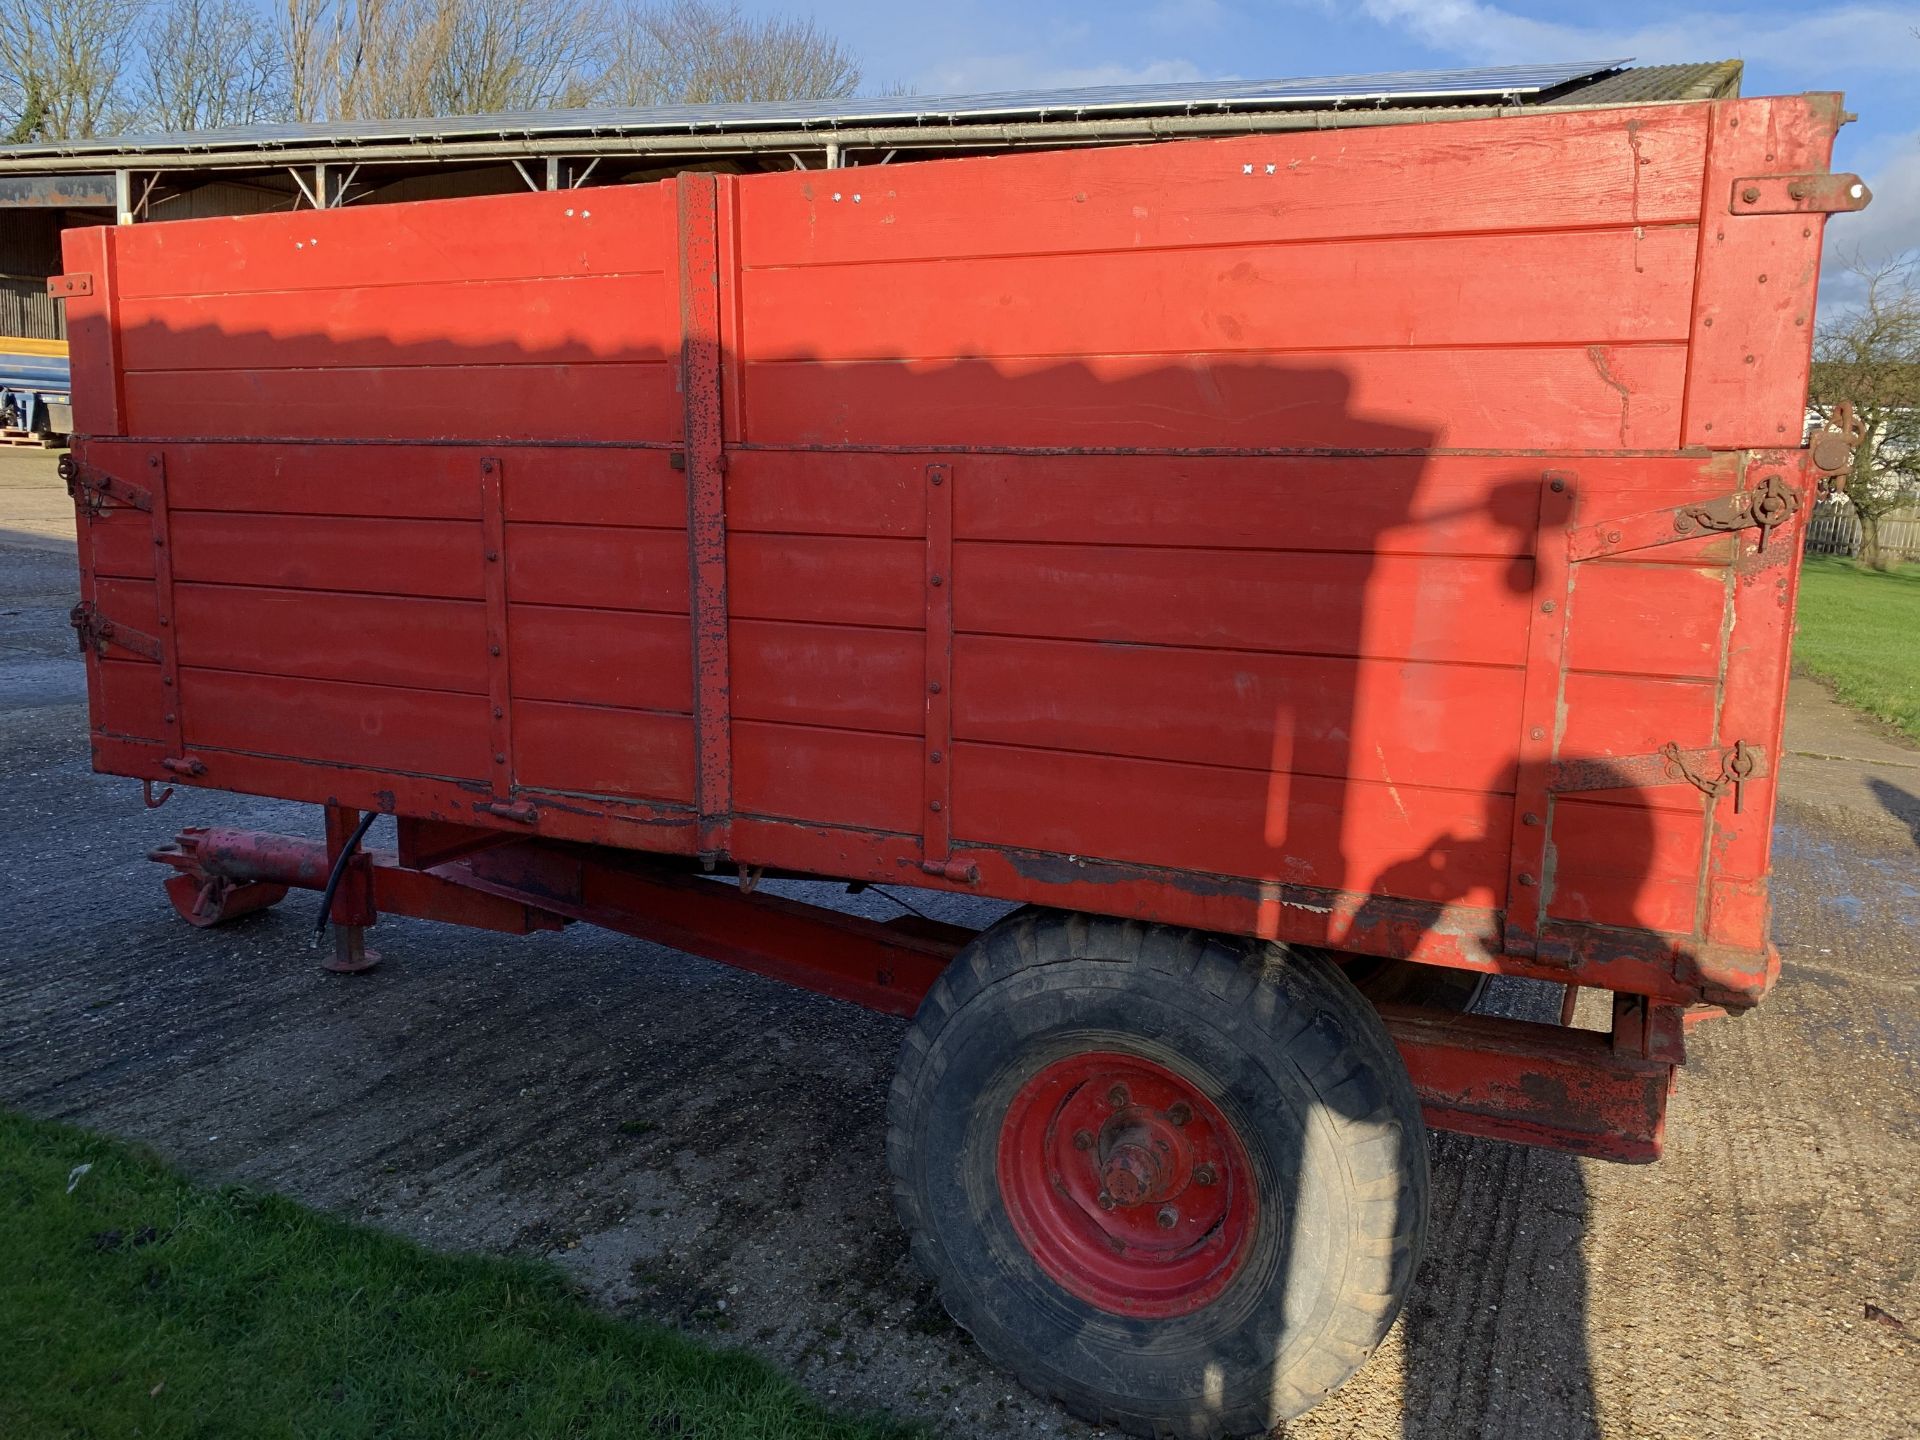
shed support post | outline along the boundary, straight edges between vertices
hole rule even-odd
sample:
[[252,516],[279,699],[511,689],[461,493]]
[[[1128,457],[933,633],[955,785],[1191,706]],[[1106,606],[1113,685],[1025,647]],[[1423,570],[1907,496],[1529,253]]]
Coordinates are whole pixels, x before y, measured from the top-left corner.
[[545,188],[549,191],[554,191],[561,188],[561,161],[559,156],[550,156],[546,158],[545,173]]
[[132,178],[130,170],[121,169],[114,172],[114,198],[117,225],[132,225],[135,219],[132,191]]

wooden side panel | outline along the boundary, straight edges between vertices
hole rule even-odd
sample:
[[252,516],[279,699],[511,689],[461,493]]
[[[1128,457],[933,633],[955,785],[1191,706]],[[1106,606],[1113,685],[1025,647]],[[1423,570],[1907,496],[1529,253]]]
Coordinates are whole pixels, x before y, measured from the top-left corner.
[[1706,171],[1702,192],[1701,243],[1693,319],[1683,443],[1724,449],[1794,446],[1800,437],[1808,384],[1825,216],[1821,214],[1731,214],[1736,183],[1745,178],[1826,171],[1843,109],[1837,93],[1717,102],[1712,108]]
[[669,287],[671,223],[658,185],[598,191],[589,201],[568,193],[250,217],[137,228],[113,239],[119,277],[116,366],[124,432],[159,438],[667,443],[679,433],[674,297]]

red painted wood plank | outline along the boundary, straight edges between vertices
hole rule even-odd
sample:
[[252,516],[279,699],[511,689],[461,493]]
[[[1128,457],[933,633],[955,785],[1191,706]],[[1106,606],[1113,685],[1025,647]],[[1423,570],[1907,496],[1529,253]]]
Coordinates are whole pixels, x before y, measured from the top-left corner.
[[68,276],[87,275],[91,292],[62,299],[69,345],[74,428],[79,435],[114,435],[126,433],[124,396],[122,391],[118,350],[119,330],[118,313],[122,292],[116,249],[123,227],[70,228],[62,232],[63,273]]
[[736,534],[729,543],[729,608],[734,617],[920,628],[924,622],[924,545],[909,540]]
[[524,699],[691,713],[691,654],[688,621],[681,616],[567,607],[514,604],[509,609],[509,645],[514,693]]
[[164,453],[171,512],[198,510],[400,518],[479,520],[477,460],[473,451],[447,446],[361,446],[350,451],[309,445],[233,444],[146,444],[123,442],[99,447],[100,462],[115,474],[135,475],[156,448]]
[[1511,804],[1506,796],[1476,794],[1138,760],[957,744],[953,764],[955,847],[977,842],[1210,873],[1364,891],[1415,899],[1489,906],[1503,887]]
[[84,544],[91,556],[91,569],[96,576],[152,577],[156,568],[151,524],[147,513],[128,507],[108,506],[99,514],[88,517],[80,522],[84,529]]
[[475,779],[488,773],[486,704],[474,696],[373,685],[188,669],[180,681],[189,704],[187,746],[229,749],[358,768]]
[[146,660],[109,655],[101,658],[94,672],[97,676],[94,723],[105,733],[159,740],[165,731],[163,694],[159,666]]
[[749,267],[1366,236],[1693,222],[1697,217],[1705,122],[1704,107],[1661,106],[1608,112],[1558,113],[1446,124],[1311,131],[1130,147],[948,160],[846,175],[809,172],[748,176],[739,181],[742,263]]
[[1711,129],[1702,198],[1701,237],[1683,443],[1724,449],[1796,445],[1803,428],[1825,219],[1823,214],[1730,214],[1735,181],[1750,177],[1827,171],[1843,108],[1838,93],[1717,102],[1711,109]]
[[656,274],[497,280],[484,284],[453,284],[428,278],[414,284],[358,285],[260,295],[198,295],[126,300],[121,307],[122,360],[127,371],[218,371],[234,369],[377,368],[530,364],[665,363],[674,338],[669,329],[664,278]]
[[730,531],[833,534],[864,536],[918,536],[924,533],[924,466],[933,456],[738,450],[730,453],[727,477],[727,520]]
[[688,607],[688,559],[685,532],[517,523],[508,525],[507,554],[510,599],[516,602],[686,614]]
[[796,624],[738,620],[731,627],[731,692],[733,713],[740,718],[849,729],[919,735],[924,712],[924,642],[911,631],[867,629],[843,625]]
[[259,515],[192,512],[172,517],[173,564],[176,581],[316,590],[340,590],[459,599],[481,599],[482,547],[478,525],[463,522],[289,515]]
[[1158,250],[751,270],[741,276],[747,361],[1111,355],[1247,354],[1392,346],[1565,345],[1687,339],[1697,235],[1688,228],[1420,238]]
[[1686,934],[1694,930],[1703,843],[1703,820],[1697,805],[1692,813],[1563,796],[1554,803],[1552,884],[1547,913],[1555,918]]
[[469,601],[181,583],[174,588],[175,626],[182,666],[458,691],[479,695],[486,691],[485,615],[482,605]]
[[100,614],[108,620],[127,625],[148,636],[155,636],[159,628],[156,586],[152,579],[126,579],[103,576],[96,579],[93,598]]
[[1568,618],[1568,664],[1575,669],[1704,678],[1718,676],[1728,582],[1723,569],[1618,564],[1602,560],[1576,565]]
[[600,190],[587,199],[568,191],[434,201],[397,207],[355,208],[211,219],[129,229],[124,240],[126,296],[255,293],[422,281],[477,282],[663,270],[666,256],[659,242],[663,186],[643,185]]
[[[1653,755],[1670,741],[1687,750],[1712,745],[1717,704],[1716,688],[1711,679],[1685,681],[1634,675],[1575,673],[1567,674],[1562,693],[1563,726],[1557,757],[1561,761]],[[1646,803],[1697,809],[1697,792],[1684,784],[1647,792]]]
[[511,522],[541,522],[607,526],[637,526],[677,529],[686,524],[686,487],[683,473],[673,468],[665,449],[554,449],[520,448],[504,459],[503,488],[507,519]]
[[[1530,554],[1537,528],[1540,463],[1512,457],[1397,455],[1311,455],[1219,457],[979,455],[967,457],[957,470],[956,517],[960,538],[1244,548],[1506,555]],[[1698,460],[1583,460],[1599,470],[1647,469],[1681,479],[1700,470]]]
[[789,817],[824,826],[843,826],[905,834],[919,833],[922,749],[918,735],[886,735],[740,720],[733,725],[733,797],[738,814]]
[[954,733],[959,739],[1366,780],[1392,785],[1433,785],[1511,791],[1513,780],[1512,736],[1518,724],[1522,675],[1513,669],[961,636],[955,647]]
[[542,364],[337,368],[292,371],[215,370],[134,372],[125,377],[127,429],[157,438],[231,437],[241,439],[535,441],[623,442],[664,441],[677,434],[677,409],[673,402],[674,368],[660,363]]
[[1091,356],[1071,361],[1038,359],[748,363],[743,369],[745,433],[756,444],[896,446],[1419,450],[1433,447],[1506,450],[1661,449],[1677,444],[1685,346],[1655,345],[1551,348],[1351,351],[1263,359],[1215,353],[1175,357]]
[[1460,558],[999,544],[973,542],[956,546],[956,624],[964,632],[1373,657],[1518,665],[1524,656],[1529,595],[1512,582],[1531,566],[1492,558]]
[[646,798],[685,803],[693,794],[693,726],[687,716],[518,699],[513,703],[514,775],[520,787],[586,794]]

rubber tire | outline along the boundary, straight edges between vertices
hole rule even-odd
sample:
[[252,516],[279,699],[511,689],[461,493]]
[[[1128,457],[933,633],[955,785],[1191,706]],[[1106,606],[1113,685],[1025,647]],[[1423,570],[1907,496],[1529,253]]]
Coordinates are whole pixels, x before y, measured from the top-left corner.
[[1411,1005],[1460,1015],[1471,1011],[1488,986],[1490,975],[1456,968],[1366,956],[1339,956],[1336,961],[1356,988],[1374,1005]]
[[[998,1365],[1083,1419],[1144,1436],[1258,1434],[1311,1408],[1362,1366],[1395,1320],[1423,1251],[1429,1184],[1425,1132],[1409,1078],[1377,1013],[1325,954],[1131,921],[1030,909],[1011,915],[964,948],[931,990],[906,1038],[890,1097],[887,1151],[899,1213],[918,1264],[937,1285],[947,1311]],[[1009,1100],[1036,1071],[1064,1055],[1098,1049],[1129,1050],[1185,1075],[1236,1127],[1256,1175],[1263,1219],[1246,1260],[1220,1298],[1186,1317],[1147,1320],[1104,1312],[1068,1294],[1035,1264],[1011,1228],[999,1190],[994,1156]],[[1297,1176],[1293,1193],[1281,1199],[1280,1175]]]

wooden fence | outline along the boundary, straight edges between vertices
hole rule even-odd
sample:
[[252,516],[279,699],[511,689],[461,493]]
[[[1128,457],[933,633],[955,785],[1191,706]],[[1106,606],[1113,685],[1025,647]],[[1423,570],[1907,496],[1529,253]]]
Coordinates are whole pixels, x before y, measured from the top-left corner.
[[[1807,529],[1806,547],[1809,553],[1859,556],[1862,543],[1862,524],[1850,505],[1822,503],[1816,506]],[[1883,555],[1904,560],[1920,559],[1920,516],[1884,517],[1879,524],[1879,537]]]

